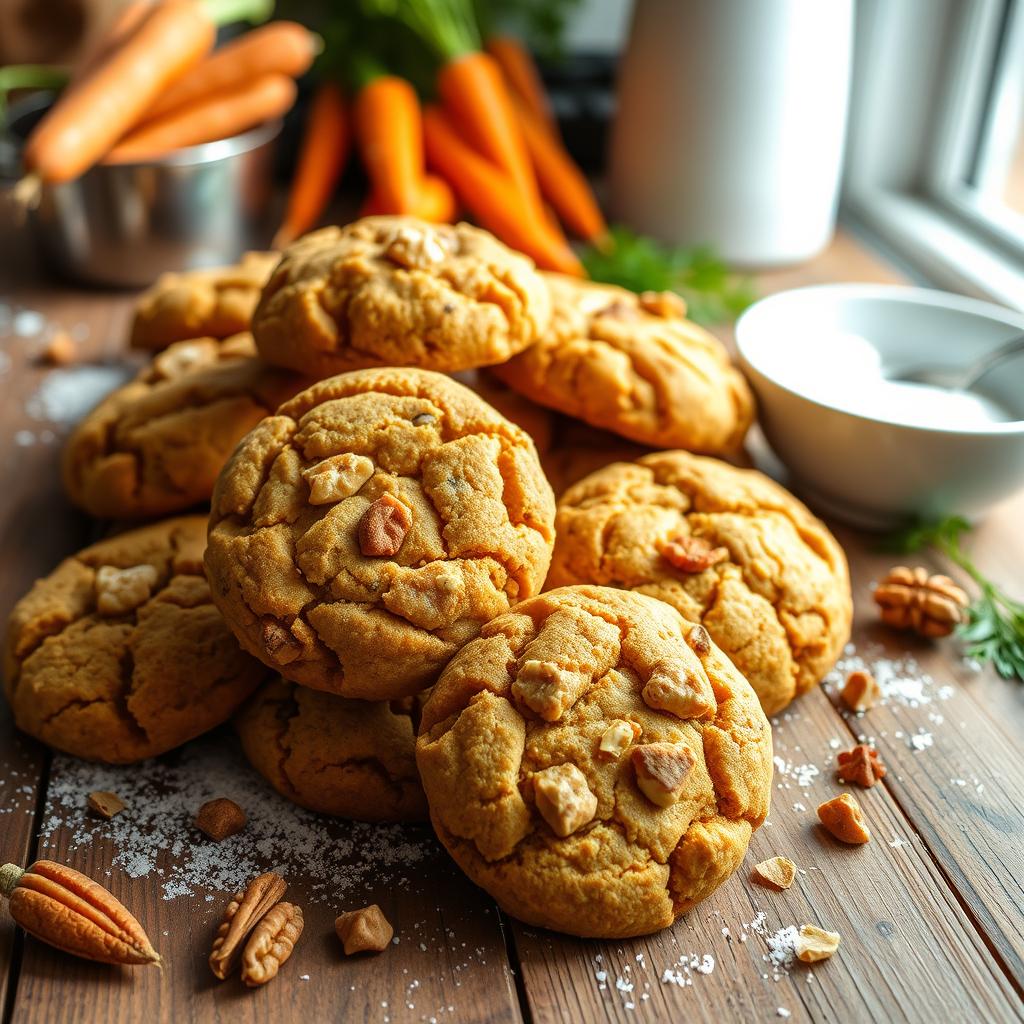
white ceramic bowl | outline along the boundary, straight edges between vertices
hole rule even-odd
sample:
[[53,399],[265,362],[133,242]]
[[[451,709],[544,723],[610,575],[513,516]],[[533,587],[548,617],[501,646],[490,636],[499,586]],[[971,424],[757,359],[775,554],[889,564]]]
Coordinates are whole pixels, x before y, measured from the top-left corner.
[[[907,287],[842,284],[816,286],[779,293],[755,303],[737,322],[736,335],[741,363],[759,398],[761,425],[771,446],[793,474],[795,487],[829,512],[860,525],[884,528],[914,517],[932,518],[956,513],[976,520],[992,505],[1024,487],[1024,355],[1007,361],[985,378],[984,392],[1012,417],[1006,422],[965,424],[950,414],[927,426],[906,424],[901,401],[884,382],[860,375],[857,364],[874,361],[888,374],[923,365],[962,367],[1024,330],[1024,316],[992,304],[933,290]],[[844,336],[861,338],[860,346],[843,343]]]

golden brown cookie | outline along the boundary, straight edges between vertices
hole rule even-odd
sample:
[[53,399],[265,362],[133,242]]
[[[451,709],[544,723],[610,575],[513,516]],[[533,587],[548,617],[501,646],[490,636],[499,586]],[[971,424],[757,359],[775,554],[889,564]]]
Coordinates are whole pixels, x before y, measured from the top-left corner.
[[247,252],[237,265],[165,274],[137,300],[129,341],[134,348],[161,349],[176,341],[204,337],[223,338],[248,329],[262,289],[281,256],[275,252]]
[[639,296],[622,288],[545,272],[552,299],[552,324],[535,345],[491,372],[533,400],[644,445],[655,447],[677,447],[718,454],[738,448],[755,413],[751,392],[740,372],[732,366],[725,348],[714,336],[683,317],[683,301],[668,293],[645,293]]
[[104,540],[65,560],[17,603],[10,617],[5,654],[6,693],[19,728],[55,748],[80,757],[111,763],[129,763],[165,752],[225,721],[269,674],[263,665],[242,651],[211,600],[202,565],[206,517],[194,516],[166,520]]
[[590,583],[626,588],[657,597],[673,605],[686,618],[703,623],[717,644],[749,680],[770,716],[815,684],[828,672],[850,636],[852,602],[845,554],[827,528],[787,491],[760,473],[678,451],[668,451],[600,469],[568,490],[559,501],[557,545],[547,586]]
[[63,480],[71,500],[94,516],[127,519],[151,517],[181,511],[209,499],[218,473],[241,437],[282,402],[308,384],[308,380],[267,365],[255,357],[250,335],[239,335],[220,343],[206,339],[176,343],[163,352],[132,382],[108,395],[74,430],[63,452]]
[[370,366],[408,366],[451,371],[499,363],[533,342],[548,325],[551,309],[547,289],[528,258],[507,248],[489,233],[466,224],[438,225],[406,217],[366,217],[347,226],[326,228],[301,238],[289,248],[269,281],[252,321],[259,353],[268,361],[318,378]]
[[235,724],[249,761],[284,797],[315,812],[367,821],[425,820],[428,811],[415,762],[415,723],[418,719],[418,698],[387,702],[353,700],[299,686],[277,678],[264,685],[237,714]]
[[771,791],[772,749],[770,727],[749,684],[713,644],[702,627],[685,621],[670,606],[638,594],[598,587],[576,587],[552,591],[522,603],[490,623],[446,667],[423,709],[416,757],[435,830],[458,864],[508,912],[527,923],[589,937],[628,937],[656,931],[714,891],[740,866],[752,833],[767,815]]
[[294,682],[350,697],[381,700],[410,695],[430,685],[451,656],[491,618],[541,589],[553,544],[554,501],[530,438],[462,385],[439,373],[390,368],[354,372],[319,382],[281,407],[243,440],[222,473],[214,495],[206,563],[216,601],[243,645]]
[[552,411],[531,401],[515,390],[510,388],[484,370],[470,370],[453,374],[454,378],[467,386],[501,414],[529,434],[542,458],[554,442],[554,436],[556,416]]

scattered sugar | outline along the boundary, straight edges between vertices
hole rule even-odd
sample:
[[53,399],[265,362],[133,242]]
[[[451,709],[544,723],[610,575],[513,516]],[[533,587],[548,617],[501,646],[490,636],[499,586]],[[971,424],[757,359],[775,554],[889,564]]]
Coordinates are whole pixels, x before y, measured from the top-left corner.
[[780,1018],[788,1019],[791,1015],[791,1011],[786,1008],[782,1007],[778,1007],[776,1011],[776,1016]]
[[850,672],[858,670],[870,672],[878,682],[884,702],[916,708],[935,700],[944,701],[950,699],[955,691],[950,685],[937,686],[933,678],[923,670],[914,657],[908,654],[897,658],[875,657],[865,657],[857,653],[852,645],[848,645],[843,656],[825,679],[825,686],[831,692],[842,685]]
[[20,337],[33,337],[42,333],[46,325],[45,316],[37,311],[25,309],[15,313],[11,322],[11,327],[14,334]]
[[33,419],[63,425],[71,425],[77,422],[96,406],[108,393],[125,382],[133,373],[131,366],[117,364],[82,365],[54,369],[47,373],[36,392],[28,399],[25,406],[27,414]]
[[[328,902],[356,888],[383,881],[395,882],[407,868],[438,854],[437,843],[427,832],[396,826],[333,821],[297,807],[275,793],[246,763],[234,738],[220,731],[198,740],[163,758],[125,767],[96,765],[59,755],[54,758],[52,778],[41,829],[41,846],[45,850],[59,828],[70,834],[71,849],[88,846],[95,840],[108,839],[114,851],[112,863],[133,878],[158,875],[164,900],[205,892],[235,892],[256,874],[273,869],[310,879],[309,899]],[[220,843],[207,842],[192,827],[193,814],[204,801],[224,795],[245,808],[249,821],[244,831]],[[95,790],[114,792],[126,803],[126,810],[107,822],[86,814],[86,794]]]
[[[821,772],[818,766],[812,763],[794,764],[781,757],[777,755],[772,758],[777,774],[792,780],[801,788],[807,788]],[[783,783],[779,783],[779,787],[789,788]]]
[[909,737],[909,745],[912,750],[919,752],[927,749],[933,746],[934,739],[931,733],[922,729],[915,734]]
[[796,956],[796,946],[798,935],[797,927],[791,925],[781,928],[767,938],[769,952],[766,958],[775,968],[785,969],[791,966]]

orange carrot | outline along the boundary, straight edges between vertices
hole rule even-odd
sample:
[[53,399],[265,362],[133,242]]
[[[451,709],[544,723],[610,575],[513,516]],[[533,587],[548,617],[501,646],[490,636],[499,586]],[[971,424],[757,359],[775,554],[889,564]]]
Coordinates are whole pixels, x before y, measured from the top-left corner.
[[128,131],[165,88],[200,61],[213,45],[216,30],[200,4],[189,0],[165,0],[151,8],[132,34],[98,67],[54,105],[29,137],[24,156],[26,170],[44,181],[58,183],[76,178],[100,159]]
[[350,143],[349,116],[341,90],[334,83],[326,82],[319,85],[313,96],[284,218],[273,242],[274,248],[283,248],[315,225],[327,204],[344,169]]
[[353,107],[353,120],[363,162],[371,182],[373,196],[382,213],[411,214],[417,204],[424,174],[421,110],[416,92],[406,80],[390,75],[379,75],[370,80],[357,94]]
[[78,83],[90,74],[101,64],[111,56],[116,50],[135,30],[151,7],[150,0],[130,0],[116,14],[91,46],[81,54],[69,80],[69,85]]
[[[444,179],[427,173],[422,180],[415,205],[408,213],[419,219],[435,223],[452,223],[457,212],[457,203],[454,193],[448,183]],[[390,213],[376,195],[371,195],[360,210],[360,216],[369,216]]]
[[214,95],[170,112],[163,117],[142,125],[123,139],[109,154],[104,163],[126,163],[156,157],[180,148],[223,139],[247,130],[263,122],[283,115],[293,105],[297,91],[294,81],[286,75],[268,74],[232,91]]
[[486,43],[486,50],[495,60],[516,97],[556,138],[561,136],[536,65],[528,49],[516,38],[508,35],[492,36]]
[[509,177],[471,148],[459,135],[445,114],[435,106],[424,109],[424,136],[427,161],[454,186],[462,202],[474,215],[479,222],[511,246],[529,255],[540,267],[583,277],[583,269],[568,243],[551,229],[535,205],[528,202]]
[[456,57],[442,67],[437,77],[437,87],[444,106],[461,132],[475,149],[508,176],[529,205],[539,207],[540,203],[537,183],[505,83],[498,66],[492,57],[483,52],[471,51]]
[[149,121],[186,104],[238,88],[265,74],[276,73],[298,77],[310,67],[320,45],[319,38],[297,22],[277,21],[252,30],[225,45],[206,58],[185,77],[172,84],[145,113],[145,120]]
[[518,108],[523,136],[536,173],[542,194],[570,230],[586,240],[600,245],[607,238],[608,230],[606,222],[586,178],[557,137],[552,136],[540,120],[521,103]]

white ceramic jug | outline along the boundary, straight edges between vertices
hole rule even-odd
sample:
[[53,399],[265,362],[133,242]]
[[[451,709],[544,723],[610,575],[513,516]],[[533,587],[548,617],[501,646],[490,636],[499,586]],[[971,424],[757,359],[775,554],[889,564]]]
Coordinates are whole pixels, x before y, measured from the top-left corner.
[[712,243],[729,262],[749,266],[770,266],[806,260],[827,245],[834,228],[847,113],[853,32],[853,0],[636,0],[629,43],[621,65],[610,159],[611,206],[615,219],[665,241],[687,244]]

